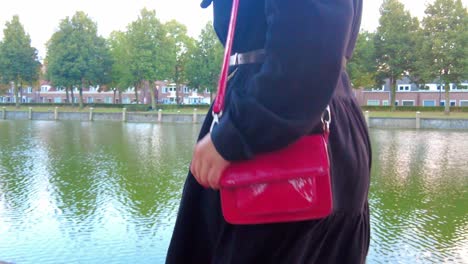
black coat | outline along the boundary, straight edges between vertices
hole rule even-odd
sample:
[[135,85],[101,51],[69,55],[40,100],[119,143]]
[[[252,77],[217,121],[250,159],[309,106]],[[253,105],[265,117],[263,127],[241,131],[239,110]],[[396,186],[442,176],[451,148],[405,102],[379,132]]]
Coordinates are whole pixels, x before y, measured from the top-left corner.
[[[362,7],[362,0],[240,0],[239,13],[233,52],[244,52],[265,48],[266,58],[264,63],[237,66],[237,71],[228,84],[225,110],[220,123],[212,132],[213,143],[220,154],[227,160],[233,161],[248,159],[256,154],[281,148],[302,136],[320,127],[320,117],[327,104],[331,106],[332,120],[329,147],[331,165],[334,212],[325,219],[292,223],[260,225],[231,225],[225,222],[220,209],[219,192],[201,187],[189,172],[184,188],[179,212],[167,257],[167,263],[364,263],[369,244],[369,216],[367,200],[368,195],[371,153],[366,126],[361,111],[354,98],[343,61],[351,57],[359,30]],[[214,27],[222,43],[225,43],[232,0],[213,0]],[[212,119],[209,113],[200,132],[200,139],[208,133]],[[204,0],[202,6],[208,6],[212,0]]]

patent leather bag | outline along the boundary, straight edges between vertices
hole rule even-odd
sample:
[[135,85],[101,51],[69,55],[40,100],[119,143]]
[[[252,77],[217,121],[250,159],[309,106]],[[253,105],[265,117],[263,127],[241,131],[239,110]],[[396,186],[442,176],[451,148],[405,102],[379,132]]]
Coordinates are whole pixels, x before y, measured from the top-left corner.
[[[223,215],[227,222],[233,224],[259,224],[301,221],[322,218],[328,216],[332,211],[332,197],[329,162],[327,146],[330,118],[331,118],[328,106],[322,119],[324,127],[322,134],[304,136],[285,148],[273,152],[259,154],[250,160],[231,163],[223,172],[220,183],[220,195]],[[224,97],[227,80],[227,75],[237,15],[238,0],[234,0],[225,51],[223,65],[218,86],[218,93],[213,109],[213,117],[212,130],[221,117],[224,106]]]

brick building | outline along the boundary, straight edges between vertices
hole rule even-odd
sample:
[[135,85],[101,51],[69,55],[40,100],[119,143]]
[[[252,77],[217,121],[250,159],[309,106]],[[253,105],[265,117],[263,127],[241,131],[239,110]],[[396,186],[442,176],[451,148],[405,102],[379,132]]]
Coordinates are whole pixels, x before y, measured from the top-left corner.
[[[49,82],[41,81],[39,87],[35,88],[29,87],[23,88],[20,97],[22,103],[67,103],[66,93],[64,89],[52,86]],[[89,88],[83,90],[83,99],[84,103],[114,103],[131,104],[136,102],[134,88],[129,88],[121,92],[120,97],[118,92],[111,89],[107,90],[97,87],[90,86]],[[176,92],[176,85],[165,81],[157,81],[151,86],[147,83],[143,88],[138,90],[138,102],[144,104],[151,104],[151,96],[150,89],[154,89],[155,98],[159,104],[175,104],[177,95]],[[179,87],[179,102],[182,104],[210,104],[210,92],[206,89],[201,91],[183,85]],[[0,94],[0,103],[14,103],[16,99],[13,92],[13,88],[9,88],[4,94]],[[77,88],[73,90],[75,103],[78,103],[79,97],[79,92]],[[69,100],[71,100],[71,94],[69,91]]]
[[[399,106],[445,106],[445,91],[444,86],[439,83],[433,83],[422,85],[418,85],[411,82],[409,78],[405,78],[397,81],[397,87],[395,104]],[[357,99],[360,105],[369,105],[384,106],[389,105],[391,98],[391,92],[388,80],[382,87],[375,89],[356,89],[354,92]],[[450,89],[449,94],[451,106],[468,106],[468,80],[458,85],[454,84],[450,84]]]

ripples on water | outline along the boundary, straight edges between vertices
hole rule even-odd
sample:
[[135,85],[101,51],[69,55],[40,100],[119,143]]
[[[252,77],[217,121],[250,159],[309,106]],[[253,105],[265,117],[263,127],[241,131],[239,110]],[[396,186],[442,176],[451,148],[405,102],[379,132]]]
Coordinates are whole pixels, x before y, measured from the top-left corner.
[[[183,183],[199,126],[189,125],[125,124],[109,122],[84,123],[70,122],[23,122],[0,121],[0,259],[21,263],[163,263],[176,215]],[[373,156],[373,169],[370,199],[371,208],[372,238],[368,263],[468,263],[468,241],[467,234],[468,132],[393,130],[372,130]]]
[[167,125],[163,126],[146,124],[40,122],[2,122],[0,129],[0,259],[23,263],[162,263],[165,255],[175,218],[182,186],[186,173],[195,133],[199,129],[189,125]]
[[369,259],[369,263],[468,263],[468,206],[467,194],[468,180],[468,132],[440,131],[390,130],[372,130],[371,136],[373,145],[373,170],[370,196],[372,237]]

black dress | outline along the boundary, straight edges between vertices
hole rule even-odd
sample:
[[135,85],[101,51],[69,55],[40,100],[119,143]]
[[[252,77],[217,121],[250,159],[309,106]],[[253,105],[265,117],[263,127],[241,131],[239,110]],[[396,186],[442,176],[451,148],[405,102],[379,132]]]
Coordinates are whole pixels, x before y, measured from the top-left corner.
[[[331,166],[334,209],[333,214],[324,219],[291,223],[256,225],[231,225],[225,222],[220,207],[219,193],[199,185],[190,173],[187,178],[173,235],[166,259],[168,263],[364,263],[369,247],[369,222],[368,195],[371,153],[367,130],[360,108],[354,98],[342,59],[351,57],[359,30],[362,7],[362,0],[240,0],[239,13],[233,52],[244,52],[265,48],[266,60],[261,64],[240,65],[228,85],[226,99],[226,108],[220,123],[212,132],[213,143],[220,154],[228,161],[248,159],[257,153],[275,150],[283,147],[305,134],[318,130],[320,117],[327,104],[331,106],[332,120],[329,147]],[[232,0],[214,0],[214,26],[220,40],[225,43]],[[212,119],[209,113],[200,132],[200,139],[208,133]],[[201,5],[207,7],[213,1],[205,0]]]

